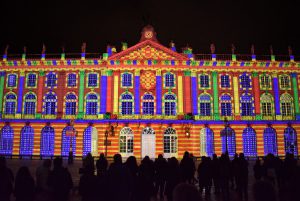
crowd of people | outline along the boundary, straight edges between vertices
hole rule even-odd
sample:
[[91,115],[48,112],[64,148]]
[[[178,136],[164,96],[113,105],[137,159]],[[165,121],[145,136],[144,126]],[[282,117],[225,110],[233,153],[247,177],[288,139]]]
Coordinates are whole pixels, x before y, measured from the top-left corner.
[[[6,159],[0,156],[0,201],[10,201],[13,194],[16,201],[52,200],[59,201],[69,201],[70,192],[76,189],[81,197],[82,201],[149,201],[154,198],[157,200],[178,201],[196,201],[201,200],[203,196],[209,200],[212,193],[215,194],[215,198],[226,201],[233,200],[232,192],[235,191],[239,200],[248,200],[248,192],[250,187],[248,185],[249,172],[248,161],[242,153],[238,155],[236,154],[231,161],[227,153],[218,157],[214,153],[213,158],[202,156],[199,164],[196,168],[195,157],[186,151],[181,161],[174,157],[166,159],[161,154],[153,161],[147,156],[141,160],[139,166],[137,160],[134,156],[129,156],[123,164],[121,154],[115,154],[111,163],[109,163],[102,153],[96,163],[90,153],[84,158],[82,168],[79,169],[80,179],[78,189],[74,185],[71,175],[67,168],[63,166],[63,162],[62,158],[58,157],[53,160],[53,169],[51,159],[44,160],[42,165],[37,168],[35,178],[30,174],[28,167],[24,166],[19,169],[15,177],[10,169],[6,164]],[[263,160],[257,159],[253,168],[255,182],[252,188],[253,194],[254,201],[295,201],[299,199],[297,195],[300,191],[300,170],[293,155],[288,154],[284,160],[269,154]]]

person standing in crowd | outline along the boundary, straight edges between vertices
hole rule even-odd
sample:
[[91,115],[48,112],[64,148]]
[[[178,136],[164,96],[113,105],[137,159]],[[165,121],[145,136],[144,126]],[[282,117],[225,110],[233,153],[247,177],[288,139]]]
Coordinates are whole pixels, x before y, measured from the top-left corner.
[[104,176],[102,175],[106,174],[107,169],[108,165],[108,162],[103,153],[101,153],[99,158],[96,163],[97,172],[97,176]]
[[237,190],[237,177],[239,169],[239,158],[237,153],[236,152],[232,161],[231,160],[230,169],[230,177],[231,185],[231,189],[233,189]]
[[6,160],[4,157],[0,156],[0,201],[10,201],[11,194],[13,193],[13,187],[14,177],[12,171],[8,168],[6,166]]
[[211,186],[212,180],[212,170],[210,158],[203,156],[202,155],[201,162],[198,167],[198,172],[199,190],[201,195],[204,188],[205,190],[205,195],[209,195],[210,193]]
[[88,164],[85,168],[84,172],[80,179],[79,184],[79,193],[82,197],[82,201],[94,201],[98,200],[97,178],[94,174],[94,170],[93,166],[89,165]]
[[94,159],[91,153],[90,154],[89,152],[83,160],[83,171],[85,171],[88,167],[89,171],[88,169],[89,172],[92,167],[93,171],[95,170]]
[[237,173],[237,184],[238,190],[241,200],[243,200],[243,199],[247,201],[248,199],[248,162],[245,158],[243,153],[240,153],[239,155],[238,170],[239,170]]
[[224,201],[229,201],[230,199],[229,189],[230,171],[230,160],[228,154],[228,152],[225,152],[227,153],[221,155],[220,160],[220,182],[221,192],[223,200]]
[[159,195],[160,199],[163,199],[165,187],[166,179],[167,169],[167,165],[168,165],[166,160],[161,153],[160,155],[159,153],[157,160],[156,158],[154,163],[155,171],[155,191],[156,195],[159,191]]
[[129,171],[132,178],[132,187],[133,189],[131,197],[131,201],[139,201],[138,194],[139,194],[138,190],[137,190],[139,186],[138,179],[138,173],[139,165],[138,167],[136,157],[132,156],[129,156],[126,161],[125,164]]
[[220,192],[220,163],[218,158],[216,154],[213,154],[212,167],[212,178],[214,186],[215,191],[214,192],[215,194],[219,194]]
[[182,180],[181,173],[178,160],[174,157],[170,157],[172,158],[169,158],[168,163],[167,176],[165,193],[168,201],[173,201],[172,193],[177,184],[179,184],[181,181]]
[[188,181],[189,184],[193,184],[192,183],[194,179],[195,171],[195,164],[193,160],[193,158],[191,158],[189,152],[185,151],[185,152],[182,159],[180,163],[180,169],[182,174],[182,178],[184,182]]
[[70,191],[73,187],[73,183],[72,178],[67,168],[62,167],[62,158],[58,157],[56,158],[55,158],[53,163],[54,167],[52,171],[51,171],[49,175],[48,182],[47,182],[49,187],[52,192],[53,199],[59,201],[66,201],[69,199],[69,195]]
[[37,191],[40,192],[44,192],[49,190],[48,187],[47,183],[49,174],[51,170],[50,171],[51,166],[51,162],[52,163],[50,159],[46,159],[42,162],[44,163],[36,169],[36,181]]
[[14,194],[16,198],[16,201],[33,201],[35,196],[35,185],[34,180],[29,171],[28,167],[22,166],[18,171],[16,176],[15,185]]
[[259,158],[257,158],[257,159],[254,166],[253,165],[254,176],[256,180],[260,180],[262,176],[262,169],[261,162]]

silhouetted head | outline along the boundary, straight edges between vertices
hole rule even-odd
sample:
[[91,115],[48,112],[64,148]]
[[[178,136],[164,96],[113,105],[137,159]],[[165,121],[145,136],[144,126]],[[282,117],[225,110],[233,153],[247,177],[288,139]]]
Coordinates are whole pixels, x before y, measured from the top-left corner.
[[43,166],[47,168],[50,168],[51,166],[52,161],[49,159],[45,159],[43,162]]
[[100,158],[104,158],[105,157],[104,153],[101,153],[99,157]]
[[128,165],[137,165],[137,161],[135,156],[131,156],[127,158],[126,163]]
[[182,183],[176,186],[173,191],[173,201],[200,201],[202,200],[199,192],[195,186],[190,184]]
[[122,156],[119,154],[115,154],[113,158],[114,159],[114,163],[118,164],[122,164]]
[[162,153],[161,155],[160,153],[158,156],[158,159],[162,159],[163,157]]
[[239,156],[240,159],[245,159],[244,154],[245,153],[240,153]]
[[236,159],[238,158],[238,154],[236,152],[234,155],[235,160]]
[[217,154],[213,154],[213,159],[217,159]]
[[56,157],[53,162],[54,168],[62,167],[62,164],[63,162],[61,157]]
[[187,151],[185,151],[183,157],[184,158],[189,158],[189,152]]

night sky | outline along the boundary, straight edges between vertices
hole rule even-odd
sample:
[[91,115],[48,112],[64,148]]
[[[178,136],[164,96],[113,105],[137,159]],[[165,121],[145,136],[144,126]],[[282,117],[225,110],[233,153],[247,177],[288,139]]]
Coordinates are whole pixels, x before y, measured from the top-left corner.
[[293,1],[287,0],[281,2],[266,0],[245,1],[241,0],[225,0],[221,1],[209,0],[155,0],[141,1],[137,0],[101,1],[94,1],[82,0],[80,4],[76,1],[26,0],[8,0],[0,4],[1,27],[0,32],[0,55],[2,55],[6,44],[10,44],[9,53],[22,53],[23,46],[27,46],[27,54],[40,53],[44,42],[48,53],[60,53],[64,44],[66,52],[80,52],[81,42],[87,42],[87,52],[96,53],[101,53],[105,52],[107,44],[115,45],[119,51],[122,42],[127,42],[129,47],[135,44],[140,40],[140,32],[144,25],[149,23],[154,26],[159,42],[167,46],[172,39],[179,50],[188,44],[193,48],[193,53],[209,53],[209,44],[213,42],[216,47],[216,53],[230,53],[231,42],[235,44],[237,53],[249,54],[251,44],[255,45],[255,54],[269,54],[269,45],[273,44],[274,54],[288,54],[287,47],[291,44],[294,55],[300,55],[300,39],[298,7],[294,5]]

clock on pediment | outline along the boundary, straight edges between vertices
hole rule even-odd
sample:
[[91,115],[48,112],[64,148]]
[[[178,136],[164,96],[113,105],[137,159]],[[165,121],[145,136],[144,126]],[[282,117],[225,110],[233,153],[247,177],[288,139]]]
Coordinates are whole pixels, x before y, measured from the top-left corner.
[[145,40],[151,40],[157,42],[158,42],[156,38],[156,32],[155,32],[153,27],[150,25],[148,25],[144,27],[142,31],[141,36],[140,42],[144,41]]
[[144,33],[145,37],[145,38],[149,39],[153,37],[153,32],[151,31],[147,31]]

